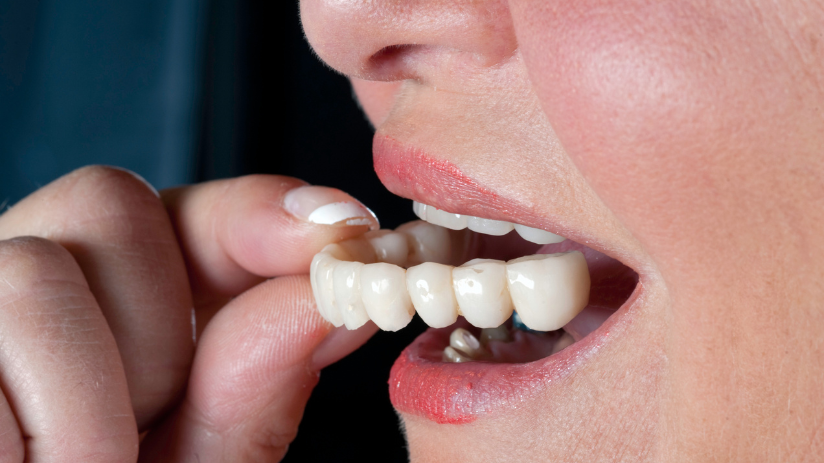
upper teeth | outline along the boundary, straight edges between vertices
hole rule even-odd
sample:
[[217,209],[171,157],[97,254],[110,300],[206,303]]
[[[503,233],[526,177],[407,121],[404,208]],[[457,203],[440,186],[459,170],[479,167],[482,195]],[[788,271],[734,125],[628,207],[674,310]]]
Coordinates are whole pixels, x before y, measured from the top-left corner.
[[[367,233],[363,237],[329,245],[314,257],[311,265],[310,278],[320,314],[334,325],[355,329],[372,319],[381,329],[395,331],[407,325],[416,311],[432,327],[448,327],[462,314],[470,324],[482,328],[498,327],[510,317],[514,308],[529,328],[545,331],[560,329],[587,305],[590,282],[586,261],[580,252],[527,256],[507,262],[477,258],[459,267],[445,265],[452,260],[450,237],[446,230],[424,222],[411,222],[394,231],[382,230]],[[412,265],[407,271],[401,267]]]
[[420,219],[439,226],[455,230],[461,230],[467,228],[478,233],[498,236],[507,234],[514,229],[525,240],[538,244],[549,244],[563,242],[566,238],[547,231],[508,222],[450,213],[422,203],[413,202],[413,211]]

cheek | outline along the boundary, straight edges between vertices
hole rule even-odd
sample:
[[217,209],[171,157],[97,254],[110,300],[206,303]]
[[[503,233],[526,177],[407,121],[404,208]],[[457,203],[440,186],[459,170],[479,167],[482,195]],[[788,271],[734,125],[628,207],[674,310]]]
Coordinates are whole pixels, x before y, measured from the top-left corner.
[[355,78],[350,78],[355,94],[362,108],[373,127],[377,127],[381,125],[388,116],[394,102],[395,96],[403,82],[390,82],[368,81]]
[[[678,139],[678,147],[691,138],[690,145],[696,145],[695,134],[708,125],[706,101],[714,100],[722,81],[701,71],[712,63],[701,62],[698,31],[690,31],[677,21],[676,2],[669,2],[665,5],[624,2],[619,5],[596,1],[561,2],[552,8],[532,2],[515,2],[515,13],[522,21],[516,21],[523,53],[545,110],[565,147],[576,163],[597,186],[608,191],[614,206],[623,200],[614,196],[627,182],[655,178],[649,174],[671,171],[684,160],[670,150],[660,149]],[[707,153],[694,151],[688,158],[695,162]]]
[[762,23],[745,7],[704,1],[700,8],[689,1],[662,2],[577,0],[547,3],[536,0],[510,0],[519,43],[541,103],[564,148],[602,198],[653,252],[664,251],[665,242],[651,243],[656,237],[667,236],[669,243],[685,249],[676,235],[699,236],[709,224],[724,224],[732,210],[741,210],[747,197],[741,190],[755,189],[764,165],[780,150],[792,121],[786,115],[797,113],[804,96],[782,55],[780,38],[787,34]]

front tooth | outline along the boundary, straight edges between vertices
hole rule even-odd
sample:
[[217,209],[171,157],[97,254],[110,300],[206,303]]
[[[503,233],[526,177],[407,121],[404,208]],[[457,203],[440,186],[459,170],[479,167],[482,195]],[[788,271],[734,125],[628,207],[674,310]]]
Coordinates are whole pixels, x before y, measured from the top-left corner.
[[467,225],[470,230],[480,233],[489,235],[498,236],[505,235],[514,229],[514,225],[509,222],[481,218],[469,216],[467,219]]
[[360,270],[360,279],[362,300],[366,311],[368,315],[380,329],[387,331],[397,331],[406,326],[412,319],[415,313],[406,286],[406,271],[396,265],[385,263],[376,263],[363,266]]
[[427,262],[433,262],[445,264],[451,260],[451,241],[449,233],[446,229],[423,221],[414,221],[402,225],[395,230],[406,235],[409,250],[408,265],[415,265]]
[[456,328],[450,335],[450,346],[452,347],[461,353],[465,354],[470,357],[475,358],[479,356],[482,352],[481,345],[477,338],[464,328]]
[[568,253],[552,254],[542,254],[523,257],[509,261],[506,266],[507,279],[512,301],[522,322],[531,329],[541,331],[553,331],[561,328],[574,318],[587,305],[590,288],[590,278],[585,258],[581,252],[573,251]]
[[328,321],[336,327],[342,326],[344,323],[342,315],[336,304],[334,288],[334,270],[341,261],[350,260],[351,256],[344,248],[337,244],[330,244],[323,248],[321,252],[315,255],[310,267],[310,280],[315,298],[320,314]]
[[413,211],[418,218],[425,221],[426,219],[426,212],[428,207],[426,204],[420,203],[416,201],[413,201]]
[[442,355],[442,359],[444,362],[459,363],[471,362],[472,359],[460,353],[450,346],[447,346],[444,350]]
[[506,266],[505,262],[489,259],[475,259],[453,269],[453,285],[456,299],[461,312],[468,322],[474,326],[481,328],[493,328],[502,324],[511,316],[513,308],[512,301],[507,287]]
[[526,240],[534,243],[543,245],[563,242],[566,238],[547,231],[518,224],[514,224],[514,228],[521,237]]
[[426,206],[425,213],[426,221],[432,224],[447,228],[454,230],[461,230],[467,228],[467,216],[459,214],[449,213],[431,206]]
[[360,262],[339,262],[334,270],[334,291],[335,303],[340,311],[344,324],[350,331],[359,328],[369,320],[369,317],[364,306],[361,295],[360,275],[360,271],[364,264]]
[[376,257],[377,262],[383,262],[400,266],[405,265],[407,261],[409,248],[406,236],[401,233],[394,232],[387,230],[380,230],[366,233],[363,237],[368,241],[372,248]]
[[453,267],[446,265],[431,262],[427,262],[408,269],[406,273],[406,283],[408,292],[413,305],[424,322],[431,327],[438,328],[449,326],[456,322],[458,314],[457,309],[458,307],[452,287],[452,271]]

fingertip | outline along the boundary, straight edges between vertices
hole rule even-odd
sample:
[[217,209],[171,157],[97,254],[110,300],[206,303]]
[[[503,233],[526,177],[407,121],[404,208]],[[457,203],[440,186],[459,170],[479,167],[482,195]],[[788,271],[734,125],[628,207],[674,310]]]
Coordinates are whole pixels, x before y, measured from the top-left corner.
[[343,191],[332,188],[308,185],[303,181],[287,177],[267,175],[255,175],[236,179],[217,181],[178,190],[163,191],[162,195],[173,219],[190,268],[194,288],[222,296],[234,296],[256,284],[263,278],[308,273],[312,257],[327,244],[359,236],[379,226],[377,218],[367,207]]
[[355,330],[350,330],[343,326],[333,329],[315,349],[311,361],[312,368],[318,371],[340,360],[344,357],[352,353],[363,345],[378,331],[378,327],[371,321],[369,321],[361,327]]

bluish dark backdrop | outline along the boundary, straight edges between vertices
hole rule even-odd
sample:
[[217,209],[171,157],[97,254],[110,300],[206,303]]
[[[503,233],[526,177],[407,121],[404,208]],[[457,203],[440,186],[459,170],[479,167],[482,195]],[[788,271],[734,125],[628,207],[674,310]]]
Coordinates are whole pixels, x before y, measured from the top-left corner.
[[[160,189],[180,184],[254,173],[274,173],[299,177],[312,183],[340,187],[363,201],[377,213],[385,227],[413,219],[409,202],[390,195],[379,183],[371,165],[371,129],[353,100],[347,80],[326,68],[311,54],[300,29],[296,1],[198,0],[0,0],[0,205],[10,205],[41,186],[74,169],[89,164],[115,164],[136,171]],[[418,321],[399,333],[379,333],[364,349],[325,370],[306,411],[299,434],[284,462],[407,461],[404,443],[388,399],[388,371],[400,351],[423,328]]]

